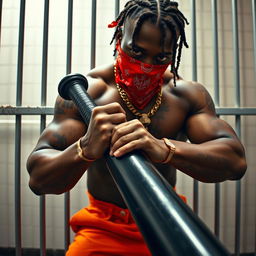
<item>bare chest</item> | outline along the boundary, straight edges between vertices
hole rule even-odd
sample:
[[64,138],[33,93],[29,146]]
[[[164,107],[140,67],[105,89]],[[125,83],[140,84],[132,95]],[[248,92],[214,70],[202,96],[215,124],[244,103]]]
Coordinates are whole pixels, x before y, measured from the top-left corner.
[[[149,115],[150,123],[147,127],[150,133],[157,138],[161,138],[165,137],[170,138],[176,138],[181,136],[184,132],[186,119],[188,115],[188,104],[181,98],[176,96],[165,90],[163,90],[163,94],[161,103],[157,111],[153,115]],[[118,102],[123,108],[126,112],[127,116],[127,120],[131,120],[136,118],[140,120],[141,116],[134,114],[124,101],[121,98],[118,92],[115,87],[110,87],[102,96],[95,101],[97,105],[103,105],[114,102]],[[138,113],[143,113],[148,114],[152,109],[155,105],[155,98],[151,102],[143,111],[137,110]]]

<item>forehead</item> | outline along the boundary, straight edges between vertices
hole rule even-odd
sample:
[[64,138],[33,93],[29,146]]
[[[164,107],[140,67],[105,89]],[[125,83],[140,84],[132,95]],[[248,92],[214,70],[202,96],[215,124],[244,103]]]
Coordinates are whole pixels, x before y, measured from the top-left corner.
[[[154,45],[162,45],[164,41],[165,42],[164,46],[169,46],[173,44],[174,42],[172,34],[169,28],[166,28],[163,32],[160,27],[160,26],[155,24],[147,18],[140,26],[140,29],[136,31],[136,33],[134,36],[135,41],[146,41],[153,44]],[[136,19],[127,19],[124,25],[124,35],[123,33],[124,38],[129,39],[127,40],[132,40],[132,36],[134,32],[136,27],[137,21]]]

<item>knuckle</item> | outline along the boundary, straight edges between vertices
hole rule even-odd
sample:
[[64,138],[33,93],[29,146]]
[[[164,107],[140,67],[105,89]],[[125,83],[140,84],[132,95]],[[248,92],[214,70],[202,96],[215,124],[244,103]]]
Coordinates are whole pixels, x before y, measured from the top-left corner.
[[97,106],[93,108],[92,112],[92,116],[94,116],[100,113],[101,111],[101,107],[99,106]]
[[144,140],[143,144],[146,145],[150,145],[150,141],[151,142],[149,137],[145,136],[144,138],[143,136],[143,142]]
[[144,127],[142,123],[137,119],[134,119],[133,121],[135,125],[137,128]]
[[122,113],[120,113],[120,119],[124,121],[126,120],[126,114]]
[[123,113],[124,112],[122,106],[117,102],[111,103],[114,105],[112,105],[114,109],[118,112],[122,112]]
[[116,126],[114,127],[113,128],[113,133],[114,133],[118,136],[122,135],[121,134],[120,128],[119,130],[117,126]]
[[131,141],[133,142],[130,142],[130,146],[131,150],[135,150],[137,147],[137,143],[135,141]]
[[105,134],[101,136],[101,139],[103,143],[108,143],[110,139],[110,136],[106,134]]
[[105,118],[104,115],[100,114],[99,114],[95,116],[94,119],[96,124],[100,125],[104,123],[105,122]]
[[108,132],[109,130],[108,125],[104,124],[106,125],[101,125],[99,129],[102,134],[104,134]]
[[113,102],[112,105],[117,108],[120,108],[120,104],[117,102]]

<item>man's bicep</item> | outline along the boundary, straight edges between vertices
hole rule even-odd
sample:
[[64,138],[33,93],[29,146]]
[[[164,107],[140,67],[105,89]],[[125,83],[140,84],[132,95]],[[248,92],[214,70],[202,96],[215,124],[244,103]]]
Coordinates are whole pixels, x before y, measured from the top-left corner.
[[193,115],[188,118],[186,126],[186,133],[189,140],[193,143],[194,143],[198,144],[217,139],[222,138],[233,138],[237,139],[237,137],[234,131],[230,125],[223,120],[219,119],[216,115],[209,113],[199,113]]
[[86,129],[84,124],[81,120],[81,117],[75,104],[70,100],[65,100],[61,97],[57,96],[55,103],[54,110],[54,114],[53,119],[45,129],[40,136],[37,144],[34,150],[35,151],[42,149],[49,148],[59,150],[63,150],[75,141],[75,140],[83,135]]
[[35,152],[36,151],[41,149],[50,148],[58,150],[63,150],[73,143],[85,134],[86,130],[86,127],[84,123],[78,120],[69,118],[68,119],[62,120],[59,122],[57,122],[53,120],[46,128],[42,133],[35,148]]

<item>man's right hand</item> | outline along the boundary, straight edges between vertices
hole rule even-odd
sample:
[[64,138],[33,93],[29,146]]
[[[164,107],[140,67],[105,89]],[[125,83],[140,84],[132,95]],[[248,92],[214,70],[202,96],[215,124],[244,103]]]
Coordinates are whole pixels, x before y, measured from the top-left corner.
[[102,106],[98,106],[93,109],[90,122],[86,133],[81,140],[81,147],[83,151],[84,156],[90,159],[97,159],[101,158],[108,148],[109,150],[112,135],[112,131],[115,126],[121,123],[126,122],[126,114],[120,104],[115,102],[116,103],[112,103]]

